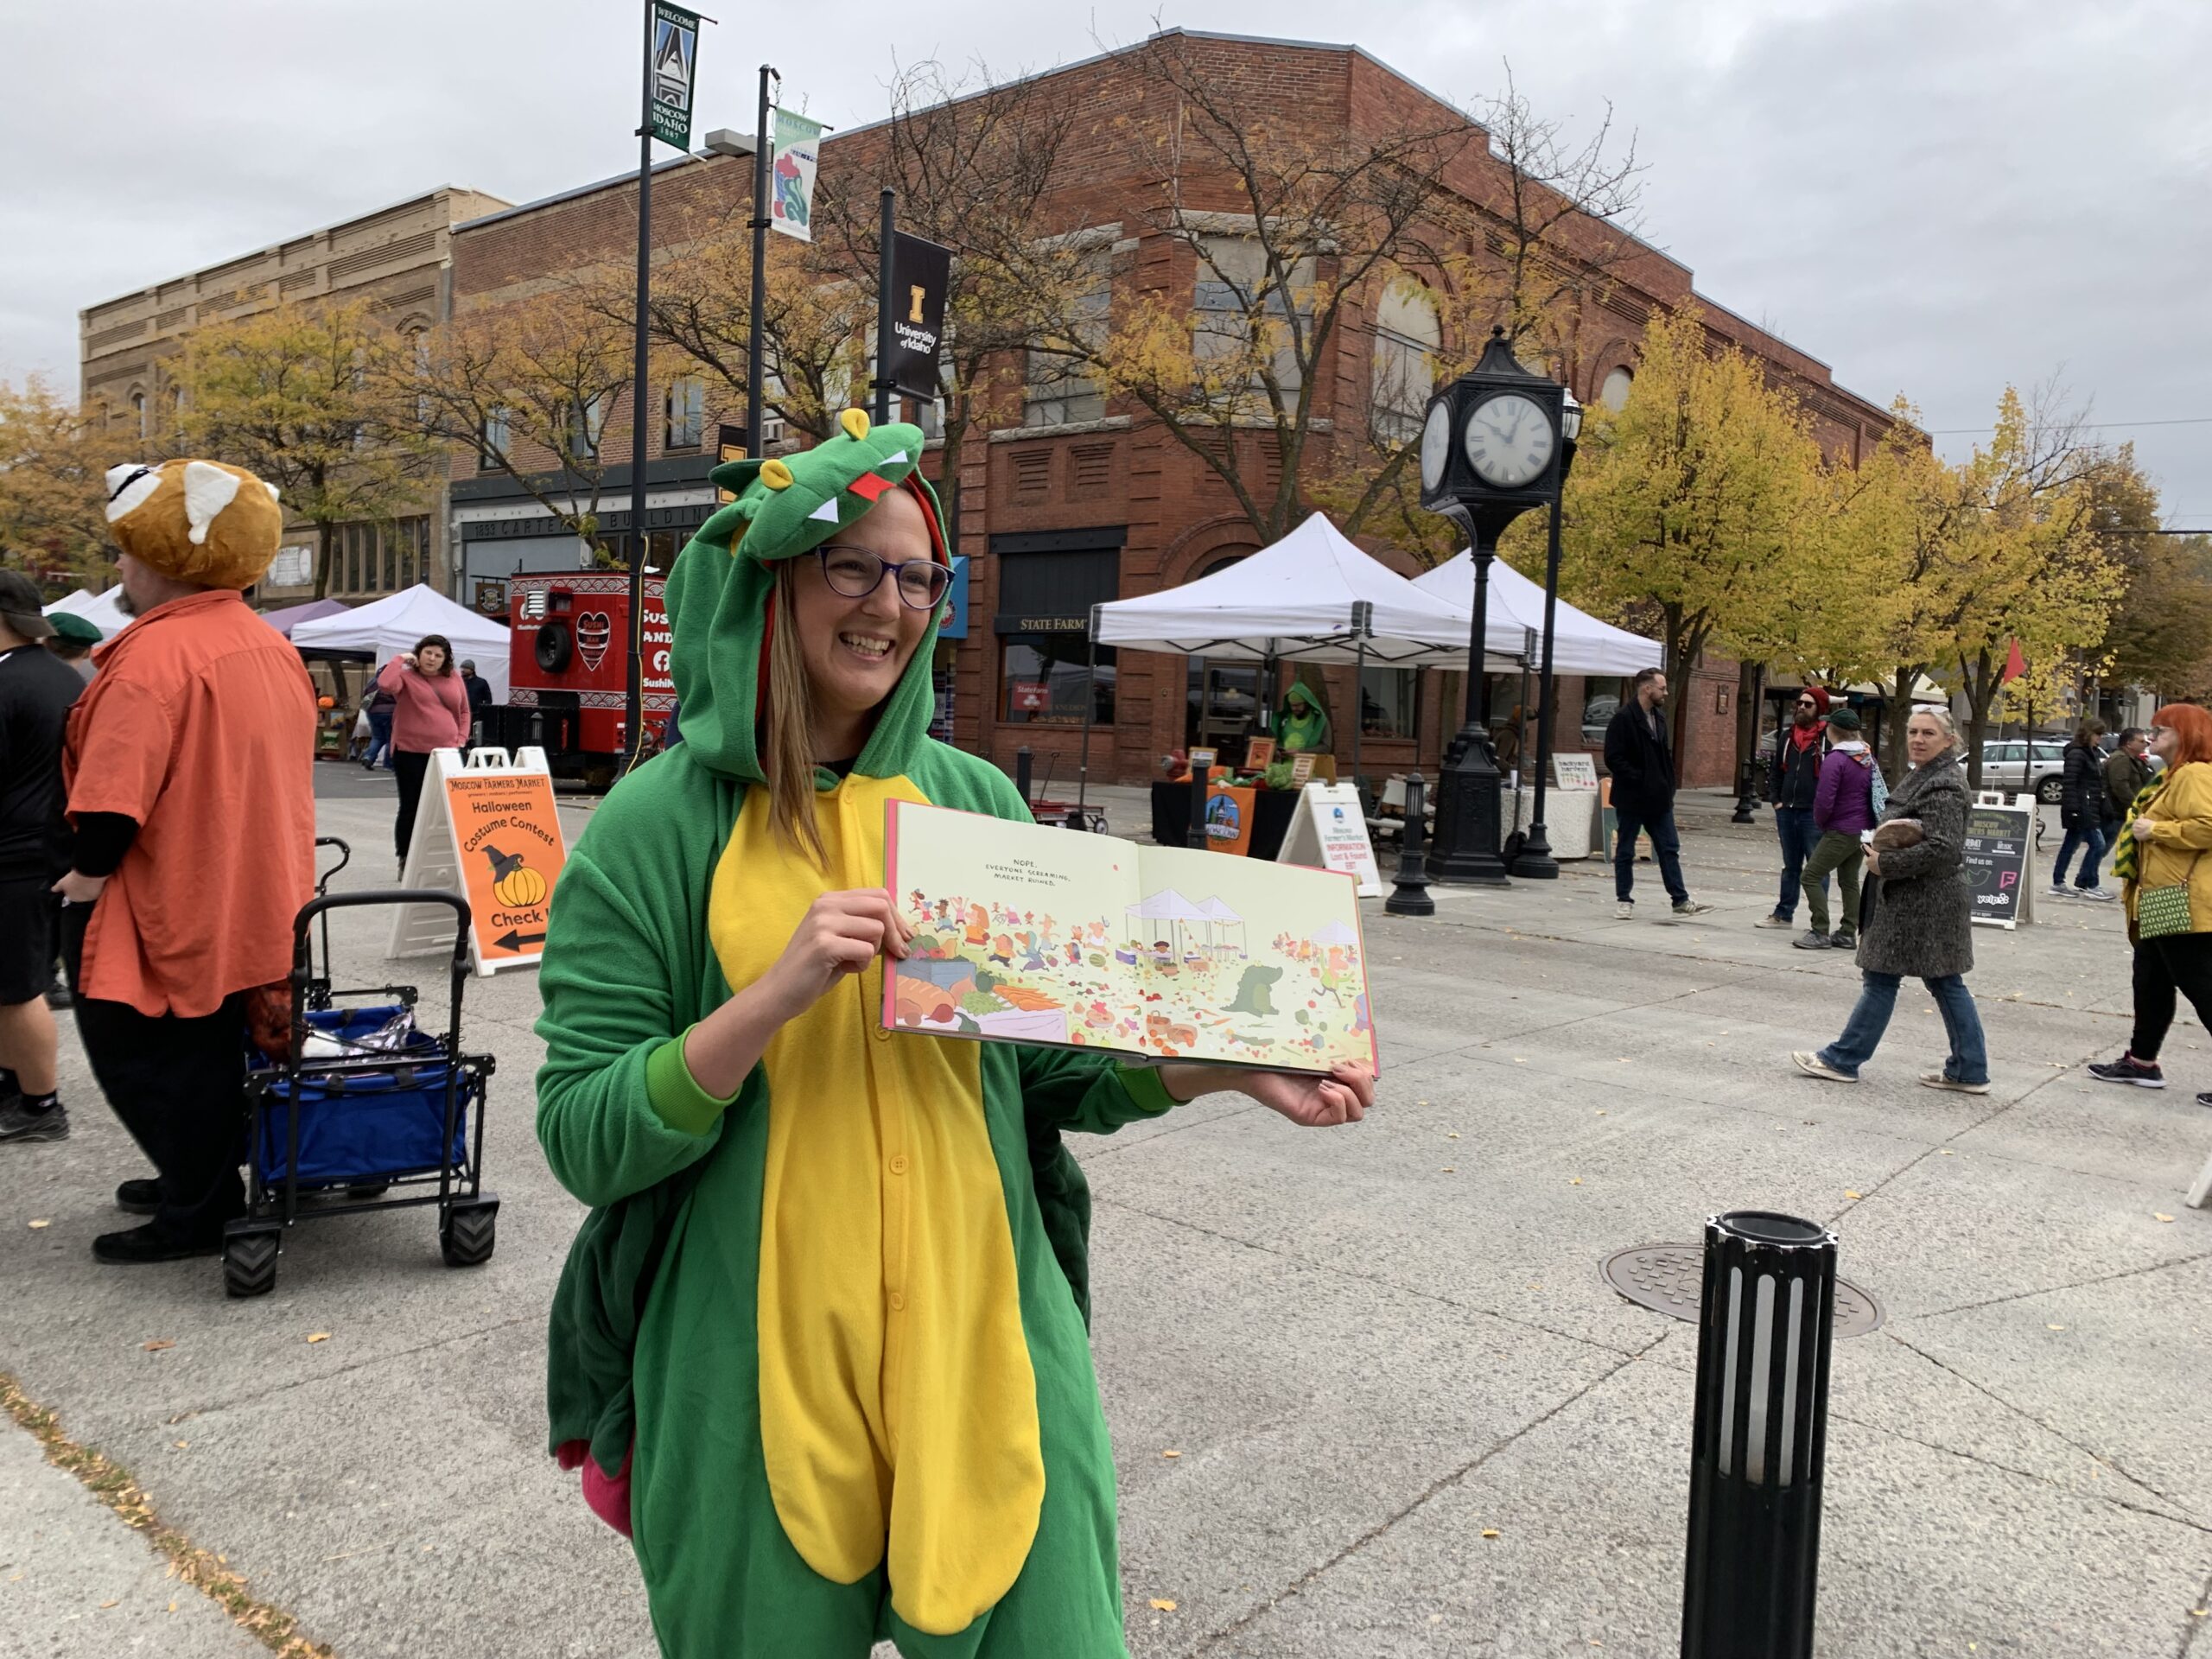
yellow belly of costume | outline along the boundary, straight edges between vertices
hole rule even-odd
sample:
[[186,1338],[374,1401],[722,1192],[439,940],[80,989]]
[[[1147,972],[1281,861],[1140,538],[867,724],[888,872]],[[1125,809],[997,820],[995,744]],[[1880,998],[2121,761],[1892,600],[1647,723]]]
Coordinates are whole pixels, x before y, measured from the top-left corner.
[[[1028,1557],[1045,1489],[1033,1371],[1023,1331],[1007,1198],[986,1128],[977,1053],[972,1044],[883,1032],[880,960],[779,1030],[765,1052],[769,1116],[759,1277],[760,1404],[766,1475],[781,1526],[805,1562],[831,1581],[850,1584],[887,1560],[893,1608],[915,1630],[936,1635],[959,1631],[1003,1597]],[[783,846],[770,827],[766,791],[751,790],[711,885],[709,931],[731,986],[751,984],[778,959],[812,900],[822,892],[880,885],[886,802],[924,798],[908,781],[858,779],[817,797],[827,873]]]

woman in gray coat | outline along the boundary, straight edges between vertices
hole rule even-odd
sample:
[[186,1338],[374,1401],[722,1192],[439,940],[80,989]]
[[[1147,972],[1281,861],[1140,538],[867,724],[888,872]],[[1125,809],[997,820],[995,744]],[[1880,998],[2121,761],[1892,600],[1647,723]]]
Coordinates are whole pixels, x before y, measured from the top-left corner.
[[1862,991],[1840,1036],[1827,1048],[1791,1056],[1801,1071],[1829,1081],[1856,1082],[1860,1067],[1872,1058],[1891,1018],[1901,981],[1906,975],[1922,978],[1943,1019],[1951,1050],[1942,1071],[1922,1074],[1924,1086],[1978,1095],[1989,1091],[1984,1033],[1964,977],[1973,966],[1969,894],[1961,858],[1968,798],[1963,770],[1956,759],[1955,723],[1947,711],[1931,708],[1915,710],[1907,726],[1907,750],[1913,769],[1890,796],[1881,822],[1910,818],[1922,825],[1923,839],[1915,845],[1869,851],[1866,863],[1872,912],[1861,933],[1855,960],[1862,973]]

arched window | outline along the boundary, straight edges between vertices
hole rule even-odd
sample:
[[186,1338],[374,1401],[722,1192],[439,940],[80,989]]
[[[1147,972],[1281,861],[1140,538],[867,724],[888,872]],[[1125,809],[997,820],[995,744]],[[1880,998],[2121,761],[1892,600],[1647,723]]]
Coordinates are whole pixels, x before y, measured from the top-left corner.
[[144,392],[133,391],[130,397],[134,412],[137,436],[143,440],[150,436],[148,400]]
[[1408,442],[1419,434],[1426,406],[1433,389],[1435,356],[1441,344],[1436,307],[1418,285],[1402,279],[1387,286],[1376,311],[1372,371],[1372,424],[1375,435],[1392,442]]
[[1633,371],[1626,366],[1615,366],[1605,378],[1599,393],[1599,401],[1610,410],[1618,413],[1624,408],[1628,399],[1633,379]]

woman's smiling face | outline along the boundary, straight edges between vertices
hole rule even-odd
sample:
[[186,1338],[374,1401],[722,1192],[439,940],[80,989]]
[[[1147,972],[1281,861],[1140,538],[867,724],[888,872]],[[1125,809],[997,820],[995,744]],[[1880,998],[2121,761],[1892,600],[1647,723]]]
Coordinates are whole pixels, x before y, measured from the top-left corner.
[[[846,597],[830,586],[816,554],[801,555],[795,586],[794,621],[817,717],[826,729],[865,716],[894,690],[931,620],[931,611],[911,607],[899,598],[896,579],[888,570],[870,593],[859,598]],[[923,508],[907,490],[888,490],[867,513],[836,534],[838,545],[865,550],[891,564],[931,558],[932,550]]]

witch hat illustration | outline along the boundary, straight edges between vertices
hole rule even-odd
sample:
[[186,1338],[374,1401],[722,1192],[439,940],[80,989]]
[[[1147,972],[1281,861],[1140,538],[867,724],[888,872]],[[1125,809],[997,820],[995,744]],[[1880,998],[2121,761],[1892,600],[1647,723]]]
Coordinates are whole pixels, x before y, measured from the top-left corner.
[[490,862],[494,885],[524,866],[525,861],[521,856],[503,853],[493,845],[487,843],[484,850]]

